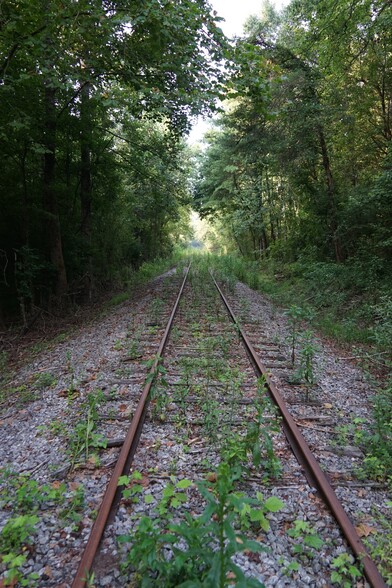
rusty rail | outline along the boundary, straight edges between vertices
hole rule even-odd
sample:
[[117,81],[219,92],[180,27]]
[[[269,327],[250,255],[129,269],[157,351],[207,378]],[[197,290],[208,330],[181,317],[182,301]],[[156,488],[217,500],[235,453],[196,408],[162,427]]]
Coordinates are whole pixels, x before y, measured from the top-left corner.
[[190,264],[186,270],[183,282],[173,308],[157,352],[155,359],[148,376],[121,450],[109,483],[106,489],[101,506],[93,526],[71,588],[84,588],[107,523],[118,488],[118,480],[126,472],[130,465],[130,455],[134,451],[135,442],[137,443],[144,420],[145,411],[148,403],[148,399],[155,377],[158,365],[166,346],[172,325],[187,279],[190,267]]
[[332,513],[339,525],[347,541],[351,547],[367,578],[372,588],[386,588],[386,584],[372,559],[370,558],[362,541],[330,484],[287,408],[279,392],[269,376],[268,371],[263,364],[247,336],[239,324],[229,304],[211,272],[211,276],[225,306],[241,337],[247,351],[250,356],[258,375],[264,377],[270,394],[281,414],[285,427],[285,432],[289,430],[288,439],[297,458],[302,465],[306,461],[306,467],[311,473],[311,477],[314,481],[317,488],[323,496]]

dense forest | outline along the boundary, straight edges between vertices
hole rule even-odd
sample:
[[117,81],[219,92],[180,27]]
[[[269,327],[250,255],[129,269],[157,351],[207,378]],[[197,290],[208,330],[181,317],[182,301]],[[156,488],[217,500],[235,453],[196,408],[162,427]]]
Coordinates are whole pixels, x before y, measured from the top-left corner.
[[4,0],[0,9],[0,120],[2,172],[0,182],[0,210],[1,322],[17,312],[25,322],[36,308],[46,308],[92,296],[97,287],[113,279],[122,268],[168,253],[171,236],[187,229],[187,219],[183,210],[189,203],[189,160],[181,138],[197,115],[211,111],[222,88],[221,62],[226,51],[226,42],[206,0],[185,0],[178,2],[154,0]]
[[[260,15],[249,18],[243,38],[228,41],[219,27],[220,19],[206,0],[121,0],[6,0],[1,4],[0,73],[1,161],[0,267],[1,323],[17,315],[24,321],[38,309],[92,296],[96,289],[120,276],[122,269],[168,253],[178,236],[189,234],[188,219],[193,191],[193,207],[214,224],[222,246],[251,260],[311,268],[323,284],[337,274],[359,292],[377,290],[378,301],[392,314],[391,289],[392,237],[392,13],[390,0],[295,0],[280,14],[267,2],[260,6]],[[213,112],[217,107],[220,111],[200,153],[192,153],[183,140],[196,116]]]
[[228,236],[243,255],[258,258],[275,254],[287,260],[303,255],[322,260],[333,260],[339,264],[354,257],[373,266],[374,271],[385,272],[391,257],[392,185],[390,148],[392,132],[392,14],[390,2],[322,1],[295,0],[281,16],[270,5],[264,5],[261,18],[249,19],[245,37],[236,43],[234,71],[229,84],[231,97],[215,131],[208,136],[209,148],[202,162],[196,200],[203,215],[214,217],[218,210]]

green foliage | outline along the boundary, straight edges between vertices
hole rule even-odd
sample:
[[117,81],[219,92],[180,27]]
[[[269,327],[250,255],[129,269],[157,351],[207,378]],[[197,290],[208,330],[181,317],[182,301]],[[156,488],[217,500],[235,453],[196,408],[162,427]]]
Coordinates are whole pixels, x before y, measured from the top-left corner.
[[32,536],[35,532],[35,526],[40,519],[35,515],[29,515],[25,514],[8,519],[0,534],[0,551],[2,559],[2,564],[6,567],[5,585],[13,585],[16,581],[22,586],[31,586],[37,584],[34,582],[38,579],[38,575],[31,573],[28,577],[24,577],[21,569],[27,559],[27,555],[22,551],[32,542]]
[[38,575],[34,573],[24,575],[23,566],[27,559],[26,549],[32,542],[39,519],[39,511],[59,506],[61,510],[59,514],[60,519],[73,523],[76,529],[81,519],[84,508],[84,492],[82,486],[73,491],[68,493],[66,483],[57,483],[40,485],[32,478],[26,474],[18,474],[5,468],[1,472],[0,483],[0,507],[6,511],[12,511],[18,514],[10,516],[0,532],[0,545],[1,561],[5,574],[5,585],[12,585],[16,580],[20,586],[35,586]]
[[288,318],[288,322],[290,330],[291,361],[294,367],[296,356],[296,348],[298,341],[301,323],[306,320],[310,320],[311,314],[308,309],[304,309],[304,308],[297,305],[291,305],[289,309],[284,312]]
[[306,388],[306,400],[309,400],[310,387],[314,385],[316,380],[315,369],[315,355],[318,349],[318,348],[314,341],[312,332],[308,330],[300,335],[299,361],[299,365],[294,375],[294,379],[304,383]]
[[360,446],[365,453],[365,457],[357,473],[360,478],[379,480],[391,484],[392,480],[392,381],[389,379],[385,387],[378,390],[375,395],[373,403],[373,419],[369,430],[364,430],[361,436],[358,440]]
[[372,513],[380,527],[380,532],[378,532],[370,538],[364,539],[365,543],[369,550],[371,556],[378,564],[381,573],[388,586],[392,584],[392,568],[391,564],[392,560],[392,521],[391,516],[392,506],[392,502],[390,501],[386,503],[389,510],[388,516],[386,516],[377,509]]
[[51,387],[56,385],[57,381],[56,377],[53,374],[49,372],[44,372],[40,374],[39,374],[36,380],[35,381],[35,385],[39,388],[46,388]]
[[[230,560],[235,553],[246,550],[259,551],[264,549],[260,544],[249,540],[245,534],[235,529],[239,524],[243,528],[253,527],[268,530],[269,526],[264,514],[280,510],[283,504],[278,498],[272,497],[264,501],[262,495],[252,498],[242,493],[235,492],[233,485],[235,480],[228,464],[222,463],[218,468],[215,485],[205,482],[198,482],[197,487],[205,502],[204,510],[198,517],[191,517],[186,511],[181,520],[172,514],[173,507],[178,510],[187,499],[186,493],[181,491],[193,486],[189,480],[182,480],[176,484],[171,484],[164,489],[162,499],[153,517],[141,517],[136,533],[119,538],[122,543],[132,543],[127,554],[127,564],[135,574],[138,585],[145,587],[158,584],[163,587],[178,585],[184,586],[223,587],[232,584],[234,578],[237,586],[262,587],[259,581],[245,576],[238,566]],[[171,554],[170,558],[166,556],[167,549]],[[233,579],[228,576],[229,571]]]
[[[388,317],[388,299],[391,288],[391,222],[392,216],[391,185],[391,122],[384,98],[391,95],[391,18],[382,0],[353,5],[345,0],[332,7],[324,0],[317,2],[294,2],[280,15],[270,8],[248,22],[245,38],[237,40],[230,91],[232,97],[214,128],[206,137],[208,147],[198,158],[198,175],[194,192],[195,205],[202,215],[212,220],[220,235],[220,247],[238,253],[247,260],[259,260],[271,268],[270,277],[253,272],[255,285],[267,292],[279,290],[286,303],[299,293],[319,311],[318,320],[328,332],[348,341],[369,342],[371,335],[386,351],[390,337],[390,319],[384,325],[376,306]],[[372,317],[362,317],[361,299],[364,295],[378,320],[372,330]]]
[[105,397],[101,390],[97,390],[93,393],[89,393],[86,400],[81,407],[81,418],[76,424],[69,436],[68,450],[71,460],[71,466],[74,467],[82,458],[86,461],[90,458],[90,449],[106,448],[107,440],[99,433],[96,432],[96,426],[98,418],[98,408]]
[[239,471],[243,470],[247,471],[249,458],[255,469],[257,470],[261,469],[264,480],[279,478],[282,468],[280,461],[275,454],[273,446],[272,435],[279,430],[280,424],[280,420],[277,415],[277,411],[266,395],[265,386],[265,382],[262,377],[258,383],[258,391],[254,406],[257,415],[248,423],[246,434],[244,436],[226,429],[222,446],[222,455],[223,461],[227,462],[234,470]]
[[340,586],[344,588],[350,588],[355,580],[362,577],[362,574],[354,564],[354,558],[350,555],[345,552],[343,552],[333,560],[331,566],[336,569],[331,573],[331,582]]
[[158,0],[142,3],[113,1],[110,6],[83,0],[76,6],[72,0],[48,0],[44,11],[37,1],[4,7],[2,36],[0,42],[0,97],[1,159],[7,163],[1,179],[0,260],[1,269],[0,296],[5,300],[3,320],[19,313],[26,325],[36,312],[52,305],[54,296],[69,293],[71,302],[89,298],[109,280],[123,282],[126,267],[138,268],[144,261],[167,255],[187,231],[186,223],[189,188],[187,174],[190,163],[181,136],[187,131],[191,118],[215,109],[215,97],[220,94],[225,75],[221,66],[229,48],[216,17],[207,2],[168,3],[163,11]]
[[299,520],[294,521],[294,527],[288,530],[287,534],[294,539],[299,539],[300,541],[295,543],[293,547],[293,552],[301,556],[305,555],[308,557],[312,557],[312,550],[319,550],[324,543],[308,522],[303,520],[297,519]]

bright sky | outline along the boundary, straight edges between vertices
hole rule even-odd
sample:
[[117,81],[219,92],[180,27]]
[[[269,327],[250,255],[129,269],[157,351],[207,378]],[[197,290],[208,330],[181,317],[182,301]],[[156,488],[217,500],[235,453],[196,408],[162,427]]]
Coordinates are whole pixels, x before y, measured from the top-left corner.
[[[219,16],[225,19],[225,21],[220,23],[220,25],[225,34],[229,37],[242,34],[242,27],[247,18],[252,15],[256,15],[260,12],[262,4],[262,0],[210,0],[211,5],[217,12]],[[271,0],[278,10],[280,9],[288,4],[288,0]]]
[[[240,36],[243,32],[243,25],[249,16],[259,14],[264,0],[210,0],[213,9],[216,10],[219,16],[225,19],[225,21],[220,22],[220,26],[227,37]],[[202,137],[209,126],[209,121],[204,121],[199,119],[192,129],[188,140],[190,144],[198,142]],[[275,7],[279,10],[288,4],[290,0],[272,0]]]

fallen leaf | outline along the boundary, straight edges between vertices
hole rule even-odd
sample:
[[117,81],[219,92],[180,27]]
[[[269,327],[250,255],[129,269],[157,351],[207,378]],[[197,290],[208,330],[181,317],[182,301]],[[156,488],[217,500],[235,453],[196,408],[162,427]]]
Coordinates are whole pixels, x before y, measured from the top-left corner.
[[17,580],[8,580],[6,585],[4,582],[4,580],[0,579],[0,588],[6,588],[4,587],[10,588],[10,587],[12,588],[16,586],[17,582]]
[[207,481],[212,482],[216,482],[217,478],[217,476],[215,472],[211,472],[206,475],[206,477]]
[[333,407],[333,405],[329,403],[324,403],[324,408],[328,409],[332,409]]
[[371,534],[373,534],[377,532],[377,530],[376,529],[369,526],[364,523],[360,523],[357,527],[356,525],[356,530],[359,536],[362,537],[367,537]]
[[126,411],[128,407],[127,406],[126,404],[121,404],[119,407],[120,412],[122,412]]
[[147,488],[150,484],[149,478],[147,476],[143,475],[142,474],[142,479],[140,480],[140,484],[145,488]]
[[61,482],[56,480],[54,481],[53,481],[51,485],[53,489],[57,489],[60,488],[61,484]]
[[53,575],[51,567],[48,565],[47,565],[44,570],[44,574],[50,579],[52,579]]

